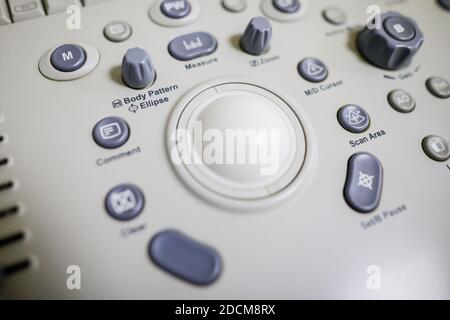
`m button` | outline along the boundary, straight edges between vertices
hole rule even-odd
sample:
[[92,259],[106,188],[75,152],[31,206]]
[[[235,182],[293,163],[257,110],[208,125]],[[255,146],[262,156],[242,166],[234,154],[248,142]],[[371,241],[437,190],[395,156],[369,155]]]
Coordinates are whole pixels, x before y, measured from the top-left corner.
[[51,54],[50,61],[53,67],[59,71],[64,72],[72,72],[77,70],[81,68],[85,64],[86,60],[86,56],[84,51],[79,45],[69,44],[65,44],[56,48]]

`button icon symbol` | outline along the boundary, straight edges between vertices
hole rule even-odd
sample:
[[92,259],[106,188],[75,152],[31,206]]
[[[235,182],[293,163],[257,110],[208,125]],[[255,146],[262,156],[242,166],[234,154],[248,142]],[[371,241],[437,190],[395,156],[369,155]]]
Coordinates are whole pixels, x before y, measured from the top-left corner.
[[123,104],[121,100],[117,99],[113,101],[112,104],[113,108],[118,108],[123,106]]
[[120,126],[119,123],[115,122],[113,123],[112,123],[102,126],[99,128],[101,137],[104,140],[109,140],[114,139],[118,137],[122,134],[122,131]]
[[300,62],[297,67],[299,74],[306,80],[312,82],[322,82],[327,78],[328,74],[328,70],[325,64],[321,61],[315,58],[306,58]]
[[405,32],[405,28],[400,24],[394,24],[393,26],[394,30],[398,33],[402,33]]
[[366,117],[362,115],[360,110],[355,110],[357,111],[350,110],[348,114],[346,116],[348,119],[350,124],[353,125],[358,125],[362,123],[366,120]]
[[164,0],[161,5],[161,10],[163,14],[169,18],[178,19],[182,18],[186,16],[190,13],[191,9],[191,8],[190,4],[188,0]]
[[167,11],[177,11],[184,10],[186,6],[186,4],[184,0],[178,0],[180,1],[176,1],[168,2],[164,3],[164,6]]
[[191,40],[189,43],[185,40],[183,40],[183,44],[186,50],[186,51],[190,51],[195,49],[203,47],[203,44],[200,38],[200,37],[197,36],[195,39],[196,40]]
[[439,153],[443,152],[446,148],[444,144],[440,141],[435,141],[431,143],[431,146],[433,150],[437,153]]
[[71,51],[67,51],[69,52],[64,52],[62,53],[62,57],[64,61],[69,61],[74,59],[73,55]]
[[117,215],[120,215],[127,211],[134,209],[136,206],[137,202],[133,192],[129,189],[126,189],[122,192],[112,193],[111,196],[111,204],[113,208]]
[[372,191],[373,189],[373,184],[374,176],[361,172],[359,172],[359,177],[357,185],[360,187],[366,188]]
[[307,66],[307,71],[310,76],[315,76],[321,74],[324,70],[324,68],[323,67],[312,62],[309,62]]
[[281,7],[288,7],[294,4],[294,0],[278,0],[278,5]]
[[125,32],[125,28],[123,24],[114,24],[109,26],[109,31],[111,34],[112,35],[116,35],[121,34]]

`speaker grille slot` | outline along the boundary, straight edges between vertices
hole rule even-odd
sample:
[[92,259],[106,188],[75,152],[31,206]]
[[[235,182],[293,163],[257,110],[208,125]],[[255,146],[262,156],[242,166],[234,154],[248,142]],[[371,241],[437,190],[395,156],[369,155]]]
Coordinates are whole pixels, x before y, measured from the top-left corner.
[[0,167],[2,167],[8,165],[9,161],[9,159],[7,158],[1,158],[0,161]]
[[24,271],[29,268],[31,267],[31,262],[29,259],[25,259],[15,263],[1,267],[0,268],[0,278],[1,276],[1,275],[6,276],[10,276],[19,272]]
[[5,218],[9,216],[15,215],[19,213],[20,209],[19,210],[19,206],[12,206],[4,209],[0,209],[0,219]]
[[14,183],[13,181],[10,181],[0,184],[0,192],[2,192],[12,189],[14,187]]
[[25,234],[22,230],[21,232],[18,232],[5,237],[0,238],[0,249],[6,247],[6,246],[14,244],[14,243],[23,241],[25,238]]

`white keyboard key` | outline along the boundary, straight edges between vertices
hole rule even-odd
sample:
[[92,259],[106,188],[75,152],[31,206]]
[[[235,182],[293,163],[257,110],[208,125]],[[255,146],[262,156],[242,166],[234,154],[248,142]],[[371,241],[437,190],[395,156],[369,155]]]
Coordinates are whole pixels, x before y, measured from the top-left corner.
[[8,6],[7,8],[6,0],[0,0],[0,26],[2,25],[6,25],[11,23],[11,20],[9,15]]
[[66,11],[69,6],[76,5],[80,7],[82,7],[82,5],[81,0],[43,0],[44,5],[46,10],[48,14],[53,14],[62,12],[66,12]]
[[40,0],[9,0],[9,3],[11,11],[12,19],[14,22],[18,22],[43,16],[45,16],[45,12],[42,4]]

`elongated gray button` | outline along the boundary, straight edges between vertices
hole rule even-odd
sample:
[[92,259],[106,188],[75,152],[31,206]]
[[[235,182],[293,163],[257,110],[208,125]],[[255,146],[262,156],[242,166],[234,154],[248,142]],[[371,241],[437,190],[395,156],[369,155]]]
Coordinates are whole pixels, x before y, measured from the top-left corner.
[[347,177],[344,189],[344,193],[345,199],[350,206],[355,210],[362,213],[367,213],[371,212],[377,208],[381,198],[383,178],[383,170],[380,161],[374,156],[368,153],[359,153],[352,156],[349,161],[348,166]]
[[217,40],[213,36],[208,33],[204,32],[195,32],[180,36],[172,40],[169,44],[169,51],[172,56],[177,59],[185,61],[194,59],[203,56],[211,54],[217,49]]
[[222,268],[222,262],[220,256],[215,250],[192,239],[177,231],[171,230],[167,230],[159,233],[153,237],[149,245],[149,255],[152,261],[158,266],[164,270],[180,278],[192,283],[199,285],[207,285],[213,283],[220,275]]

